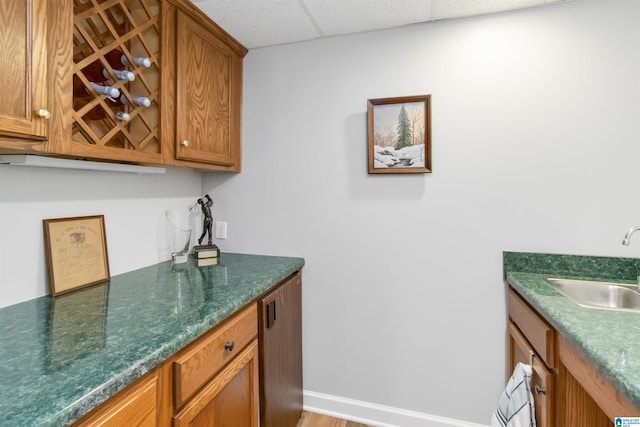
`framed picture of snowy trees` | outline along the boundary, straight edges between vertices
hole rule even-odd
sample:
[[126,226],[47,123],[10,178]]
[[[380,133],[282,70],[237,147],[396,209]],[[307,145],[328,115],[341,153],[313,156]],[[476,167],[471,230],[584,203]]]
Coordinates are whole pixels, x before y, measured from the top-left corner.
[[430,95],[374,99],[369,99],[367,108],[368,122],[368,174],[382,174],[431,173],[431,114]]

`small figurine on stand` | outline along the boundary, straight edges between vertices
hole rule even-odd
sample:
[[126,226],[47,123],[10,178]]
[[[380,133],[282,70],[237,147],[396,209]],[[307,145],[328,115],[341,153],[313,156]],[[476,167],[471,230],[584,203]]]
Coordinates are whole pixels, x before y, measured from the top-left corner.
[[[199,267],[213,265],[217,264],[220,253],[220,251],[217,245],[213,244],[212,226],[213,220],[211,210],[213,203],[213,201],[207,193],[203,198],[198,199],[197,202],[200,206],[204,216],[202,233],[198,240],[199,245],[194,247],[194,252],[196,263]],[[206,245],[201,244],[208,234],[208,240]]]
[[207,193],[203,198],[198,199],[197,203],[201,206],[202,211],[204,215],[203,230],[198,242],[201,245],[204,238],[208,233],[208,245],[212,245],[212,219],[211,206],[213,205],[213,201]]

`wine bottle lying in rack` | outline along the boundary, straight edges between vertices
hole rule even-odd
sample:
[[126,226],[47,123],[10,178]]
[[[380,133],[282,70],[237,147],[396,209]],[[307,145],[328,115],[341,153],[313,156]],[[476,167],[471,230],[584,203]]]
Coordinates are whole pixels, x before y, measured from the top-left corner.
[[[119,70],[113,69],[112,71],[116,76],[119,79],[125,81],[134,81],[135,79],[135,75],[133,72],[126,70]],[[103,74],[107,79],[111,78],[108,71],[109,70],[103,69]]]
[[[152,64],[150,59],[146,57],[133,57],[132,59],[134,63],[135,64],[142,67],[147,68],[151,67],[151,63]],[[123,55],[121,59],[123,64],[126,66],[130,66],[130,64],[127,58]]]
[[[131,64],[126,56],[120,50],[114,49],[106,54],[105,58],[109,63],[113,69],[123,70],[127,67],[131,67]],[[132,60],[134,64],[142,67],[147,68],[151,67],[151,60],[146,57],[133,57]]]
[[[136,96],[132,96],[132,100],[135,105],[142,107],[148,107],[151,105],[151,101],[148,97]],[[128,104],[129,102],[125,96],[123,95],[119,99],[122,104]]]
[[91,85],[94,90],[98,93],[105,96],[116,99],[120,97],[120,91],[116,88],[109,86],[104,86],[96,84],[97,83],[90,82]]
[[129,114],[125,112],[119,111],[115,111],[114,114],[117,119],[123,121],[128,122],[131,118]]
[[[82,69],[82,72],[88,80],[97,83],[102,83],[112,78],[111,75],[107,69],[97,60]],[[123,66],[119,68],[113,68],[112,71],[118,79],[126,81],[135,81],[135,74],[129,70],[125,70]]]

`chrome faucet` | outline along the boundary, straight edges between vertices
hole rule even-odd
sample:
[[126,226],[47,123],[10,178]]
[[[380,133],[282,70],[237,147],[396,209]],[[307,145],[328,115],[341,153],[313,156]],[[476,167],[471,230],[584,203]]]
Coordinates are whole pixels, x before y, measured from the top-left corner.
[[628,246],[629,246],[630,242],[630,239],[633,233],[640,230],[640,226],[636,226],[629,229],[629,230],[626,234],[622,242],[623,245]]

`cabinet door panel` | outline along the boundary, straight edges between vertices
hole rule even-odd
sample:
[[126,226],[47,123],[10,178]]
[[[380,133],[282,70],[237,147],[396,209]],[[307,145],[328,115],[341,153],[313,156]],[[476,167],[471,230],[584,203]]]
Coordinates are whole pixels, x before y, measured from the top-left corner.
[[244,409],[250,406],[250,395],[246,393],[246,386],[249,382],[250,373],[249,366],[245,366],[236,374],[222,391],[213,399],[209,403],[204,410],[199,413],[189,425],[193,427],[206,427],[223,425],[225,418],[232,419],[239,426],[249,426],[251,422],[251,418],[252,414]]
[[46,0],[3,0],[0,4],[0,45],[4,46],[0,60],[0,85],[3,89],[3,100],[0,104],[0,134],[19,136],[46,137],[47,121],[36,114],[39,109],[47,109],[47,51],[47,11]]
[[532,392],[534,397],[535,413],[537,425],[541,427],[553,425],[553,414],[554,382],[554,378],[552,373],[541,361],[536,354],[533,358],[531,385]]
[[293,277],[260,301],[260,320],[259,337],[261,348],[261,363],[260,367],[261,381],[261,413],[262,427],[295,427],[302,413],[302,314],[301,305],[302,283],[300,273]]
[[539,427],[549,427],[553,425],[554,380],[553,375],[546,367],[535,352],[530,344],[513,323],[509,322],[509,359],[510,375],[518,362],[532,365],[531,389],[533,394],[535,411],[536,425]]
[[177,40],[177,68],[176,155],[177,159],[217,164],[225,166],[234,166],[239,160],[239,112],[240,88],[238,84],[241,74],[242,60],[231,49],[199,23],[186,14],[178,13],[177,18],[178,35]]

